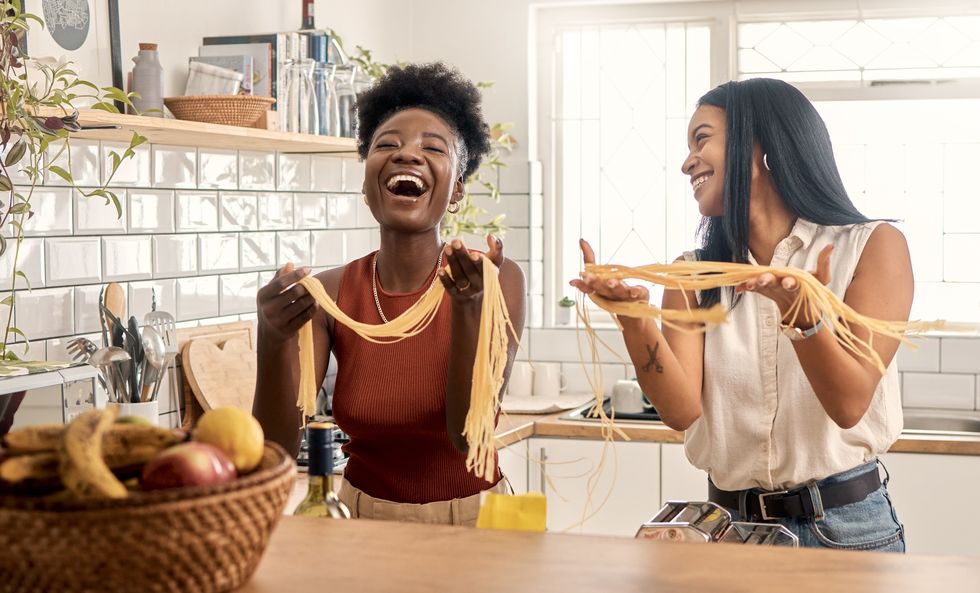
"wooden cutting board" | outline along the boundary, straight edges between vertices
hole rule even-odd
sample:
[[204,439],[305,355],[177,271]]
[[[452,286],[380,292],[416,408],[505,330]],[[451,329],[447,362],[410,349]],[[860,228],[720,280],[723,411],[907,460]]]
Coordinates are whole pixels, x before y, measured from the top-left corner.
[[185,377],[201,407],[205,410],[226,406],[236,407],[251,413],[255,387],[257,362],[256,355],[247,338],[235,337],[220,344],[204,339],[190,341],[185,346],[182,355],[182,362]]

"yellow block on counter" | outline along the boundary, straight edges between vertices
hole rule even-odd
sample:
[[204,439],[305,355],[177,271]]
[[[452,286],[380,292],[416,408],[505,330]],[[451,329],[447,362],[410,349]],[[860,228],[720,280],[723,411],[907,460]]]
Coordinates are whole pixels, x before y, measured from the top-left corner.
[[544,532],[546,527],[547,508],[545,496],[541,493],[535,492],[519,495],[508,495],[485,492],[476,524],[477,528],[514,530],[519,531]]

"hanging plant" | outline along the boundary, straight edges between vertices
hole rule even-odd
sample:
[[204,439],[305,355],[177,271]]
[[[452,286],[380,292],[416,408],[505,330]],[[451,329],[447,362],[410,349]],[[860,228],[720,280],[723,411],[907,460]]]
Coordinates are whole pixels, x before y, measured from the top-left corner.
[[[46,172],[58,176],[86,198],[103,200],[115,208],[118,218],[122,215],[121,199],[108,188],[121,163],[135,155],[134,149],[147,139],[134,132],[129,145],[122,154],[110,151],[111,164],[103,184],[95,189],[82,190],[73,182],[69,133],[81,131],[75,104],[84,104],[96,109],[118,113],[113,101],[131,106],[133,96],[113,87],[100,87],[80,77],[69,62],[56,62],[52,60],[33,60],[22,52],[21,40],[29,30],[44,28],[43,20],[36,15],[22,11],[18,0],[0,0],[0,109],[0,150],[4,155],[0,163],[0,257],[10,258],[10,292],[0,303],[7,306],[0,345],[0,360],[19,360],[13,349],[15,342],[23,341],[24,353],[30,349],[30,337],[13,324],[18,292],[31,289],[28,277],[17,267],[26,223],[36,215],[30,201]],[[67,154],[67,168],[44,164],[47,153],[47,163],[55,162],[63,154]]]

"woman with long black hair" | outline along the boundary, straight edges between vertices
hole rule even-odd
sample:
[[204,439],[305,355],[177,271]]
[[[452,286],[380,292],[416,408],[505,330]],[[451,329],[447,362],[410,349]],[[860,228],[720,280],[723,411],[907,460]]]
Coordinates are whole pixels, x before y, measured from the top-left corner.
[[[904,533],[879,473],[877,456],[885,452],[902,431],[902,412],[895,358],[898,342],[876,339],[873,346],[887,367],[884,377],[875,367],[841,347],[825,319],[798,318],[790,325],[790,306],[798,294],[796,280],[767,273],[737,287],[692,293],[665,290],[663,309],[724,304],[730,321],[699,334],[658,327],[651,319],[618,317],[640,384],[669,427],[684,431],[688,460],[709,474],[709,499],[728,508],[738,520],[779,522],[795,533],[803,546],[902,552],[905,548]],[[886,222],[869,220],[854,207],[840,179],[826,127],[810,102],[793,86],[770,78],[725,83],[702,96],[688,127],[689,154],[681,169],[689,177],[702,215],[701,247],[681,259],[743,263],[814,270],[815,275],[857,312],[880,319],[907,321],[913,297],[913,276],[907,244],[901,232]],[[648,301],[647,289],[586,275],[570,284],[608,299]],[[595,261],[591,247],[580,241],[586,263]]]

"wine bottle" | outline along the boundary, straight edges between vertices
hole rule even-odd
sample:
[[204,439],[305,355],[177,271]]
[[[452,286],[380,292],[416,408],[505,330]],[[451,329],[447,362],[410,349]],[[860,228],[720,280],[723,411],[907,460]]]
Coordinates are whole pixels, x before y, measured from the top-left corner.
[[306,435],[308,447],[308,489],[305,497],[296,508],[293,514],[300,516],[322,517],[338,519],[351,519],[350,510],[338,497],[334,491],[333,472],[334,467],[333,454],[333,424],[325,422],[309,422],[306,428]]

